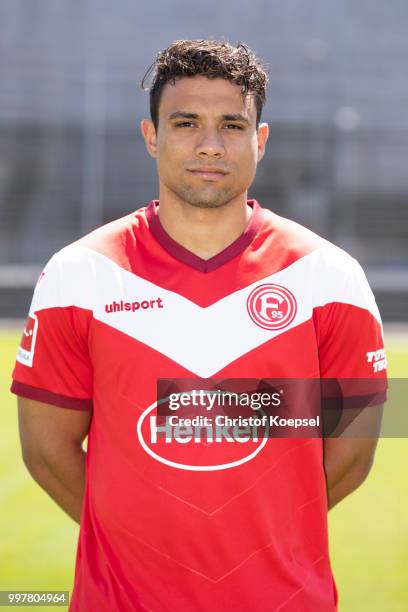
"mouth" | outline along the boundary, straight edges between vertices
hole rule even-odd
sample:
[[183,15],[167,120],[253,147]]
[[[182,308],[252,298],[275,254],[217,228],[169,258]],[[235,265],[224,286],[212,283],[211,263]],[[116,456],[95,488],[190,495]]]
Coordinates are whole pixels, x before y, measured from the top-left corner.
[[201,168],[187,170],[193,175],[203,179],[212,181],[214,180],[218,180],[226,176],[227,172],[224,170],[213,167],[199,167]]

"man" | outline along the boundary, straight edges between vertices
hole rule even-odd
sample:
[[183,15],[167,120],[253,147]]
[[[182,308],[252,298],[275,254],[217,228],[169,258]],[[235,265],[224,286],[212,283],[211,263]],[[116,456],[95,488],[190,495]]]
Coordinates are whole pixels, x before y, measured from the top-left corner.
[[[209,435],[208,427],[180,429],[173,438],[157,418],[157,379],[200,379],[342,378],[374,380],[379,393],[370,399],[372,406],[382,402],[384,374],[366,355],[383,350],[380,316],[360,266],[349,255],[302,227],[261,208],[246,197],[268,138],[268,126],[260,121],[267,79],[260,61],[244,45],[189,40],[175,42],[157,56],[150,95],[151,119],[142,121],[141,128],[149,154],[156,160],[160,189],[159,200],[97,230],[53,256],[38,281],[14,372],[13,390],[18,396],[23,459],[34,478],[73,519],[81,523],[71,611],[211,611],[227,608],[243,611],[328,612],[336,609],[337,597],[329,563],[326,511],[361,484],[371,467],[376,438],[327,438],[324,443],[317,437],[260,439],[255,435]],[[81,446],[88,435],[87,453]]]

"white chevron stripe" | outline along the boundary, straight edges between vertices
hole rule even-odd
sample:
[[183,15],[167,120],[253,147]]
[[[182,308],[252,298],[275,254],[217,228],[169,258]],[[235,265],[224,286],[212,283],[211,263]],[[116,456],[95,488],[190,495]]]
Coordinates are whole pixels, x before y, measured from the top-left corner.
[[[305,322],[312,316],[313,308],[333,302],[347,303],[368,310],[380,322],[380,318],[374,298],[359,264],[343,251],[335,247],[324,247],[305,256],[286,268],[227,296],[204,309],[181,295],[162,288],[127,271],[106,257],[90,249],[74,245],[65,248],[53,257],[45,269],[46,274],[37,286],[30,312],[53,307],[76,306],[92,310],[95,318],[160,352],[200,377],[209,377],[236,359],[273,338]],[[290,290],[296,299],[298,307],[296,316],[289,326],[279,330],[266,330],[255,324],[247,314],[246,303],[249,294],[257,286],[266,283],[278,284]],[[155,300],[160,297],[163,303],[163,308],[107,313],[104,306],[113,302]]]

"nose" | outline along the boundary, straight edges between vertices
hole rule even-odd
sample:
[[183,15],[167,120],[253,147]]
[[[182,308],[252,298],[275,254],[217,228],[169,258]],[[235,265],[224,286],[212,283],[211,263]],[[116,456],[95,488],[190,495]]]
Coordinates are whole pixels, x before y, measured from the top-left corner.
[[200,138],[198,143],[196,147],[196,153],[198,157],[202,158],[207,158],[211,157],[216,158],[220,158],[224,156],[225,150],[224,144],[222,136],[217,129],[208,129],[200,134]]

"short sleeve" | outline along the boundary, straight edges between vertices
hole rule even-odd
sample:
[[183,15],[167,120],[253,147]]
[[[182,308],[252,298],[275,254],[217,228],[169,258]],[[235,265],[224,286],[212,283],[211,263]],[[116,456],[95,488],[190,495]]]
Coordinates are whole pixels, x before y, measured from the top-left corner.
[[65,271],[63,257],[60,252],[53,256],[41,273],[35,288],[29,312],[18,349],[13,373],[11,391],[18,395],[65,408],[88,410],[92,408],[93,382],[93,370],[88,348],[88,335],[93,311],[82,304],[77,304],[71,295],[70,288],[79,269],[72,265]]
[[379,311],[373,294],[360,264],[353,258],[347,255],[343,259],[341,267],[333,270],[332,279],[335,298],[315,310],[314,318],[318,347],[321,379],[338,380],[337,387],[341,387],[343,398],[348,398],[350,404],[359,407],[379,404],[385,402],[387,385],[386,376],[386,357],[384,348],[382,324]]

